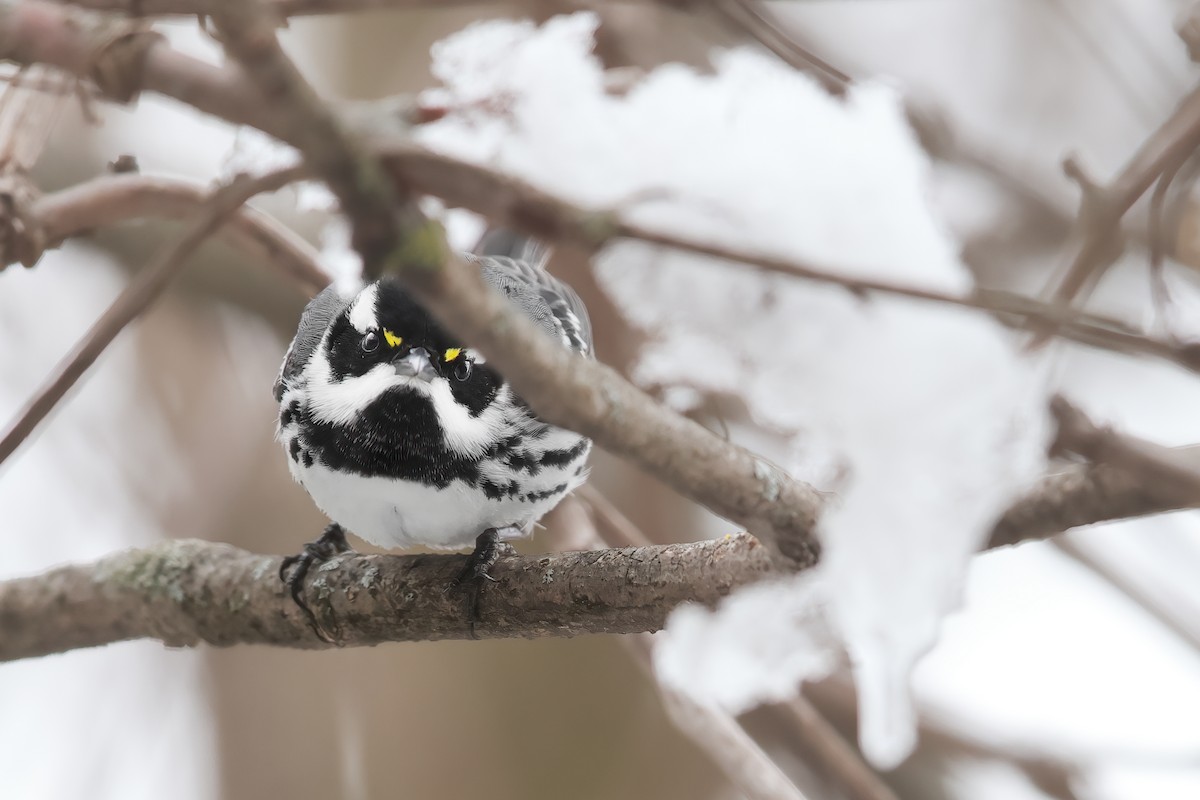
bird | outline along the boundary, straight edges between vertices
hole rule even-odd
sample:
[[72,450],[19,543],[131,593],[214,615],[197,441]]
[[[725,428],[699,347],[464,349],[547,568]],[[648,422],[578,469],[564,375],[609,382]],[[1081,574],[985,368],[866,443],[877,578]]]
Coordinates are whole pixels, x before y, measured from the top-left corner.
[[[322,535],[282,562],[279,575],[318,635],[323,632],[303,594],[304,578],[312,566],[350,550],[345,531],[386,550],[421,546],[441,550],[474,549],[452,585],[495,580],[488,572],[508,540],[530,536],[535,523],[586,480],[590,439],[540,420],[484,355],[442,327],[395,277],[385,277],[363,286],[350,297],[331,285],[308,302],[275,381],[274,396],[280,407],[275,437],[284,450],[291,474],[330,520]],[[535,241],[503,228],[489,231],[465,259],[480,270],[482,277],[540,330],[582,358],[594,359],[591,323],[578,293],[546,270],[548,250]]]

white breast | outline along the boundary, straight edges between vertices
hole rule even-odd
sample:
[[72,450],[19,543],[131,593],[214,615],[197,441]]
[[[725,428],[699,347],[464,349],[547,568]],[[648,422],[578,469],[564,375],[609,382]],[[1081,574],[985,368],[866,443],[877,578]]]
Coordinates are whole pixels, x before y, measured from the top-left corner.
[[405,548],[419,545],[439,549],[460,549],[473,546],[478,535],[488,528],[515,527],[529,535],[534,523],[584,480],[584,475],[574,475],[576,469],[547,471],[532,481],[527,478],[522,488],[527,492],[543,492],[565,485],[566,489],[531,502],[517,497],[490,498],[481,490],[457,479],[443,489],[413,482],[380,477],[367,477],[332,470],[318,463],[308,467],[289,459],[292,474],[306,489],[323,512],[354,534],[375,545],[387,548]]

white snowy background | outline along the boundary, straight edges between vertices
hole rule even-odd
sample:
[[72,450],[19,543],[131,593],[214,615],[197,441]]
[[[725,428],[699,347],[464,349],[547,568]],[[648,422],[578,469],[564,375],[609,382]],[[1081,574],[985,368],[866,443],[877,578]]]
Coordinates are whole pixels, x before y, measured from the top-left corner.
[[[738,710],[793,692],[800,678],[852,673],[861,690],[861,744],[881,767],[903,760],[913,743],[915,716],[986,751],[1065,760],[1081,769],[1072,788],[1080,798],[1200,797],[1199,533],[1194,512],[1116,524],[1072,534],[1069,543],[1182,622],[1174,631],[1063,549],[1044,543],[971,558],[997,512],[1043,469],[1045,396],[1060,389],[1099,418],[1166,445],[1200,442],[1198,380],[1170,366],[1062,346],[1034,362],[1019,356],[1009,333],[977,314],[897,301],[863,302],[844,292],[625,244],[598,259],[595,279],[630,324],[647,334],[631,374],[686,406],[709,393],[738,396],[745,409],[732,434],[796,475],[838,492],[838,504],[824,522],[827,556],[818,574],[737,596],[715,616],[684,608],[659,638],[658,676],[702,700]],[[438,82],[445,100],[509,96],[504,115],[468,110],[421,132],[428,145],[512,171],[584,206],[611,207],[648,226],[810,261],[837,270],[961,293],[978,279],[1035,293],[1064,257],[1059,233],[1022,222],[1011,199],[978,175],[931,161],[902,122],[902,98],[937,106],[961,142],[1069,215],[1076,197],[1057,164],[1072,151],[1099,177],[1114,174],[1196,77],[1170,27],[1183,2],[859,1],[776,4],[829,60],[867,80],[841,103],[766,55],[744,47],[716,54],[711,73],[672,64],[648,75],[622,96],[607,95],[598,62],[589,56],[590,18],[478,26],[436,47],[430,80],[422,43],[400,58],[386,37],[415,27],[426,42],[468,20],[419,16],[419,24],[295,24],[286,42],[322,90],[356,97]],[[514,650],[444,645],[349,655],[173,652],[142,642],[0,667],[0,744],[4,797],[238,797],[291,779],[302,796],[323,796],[308,771],[330,772],[341,796],[374,796],[394,767],[391,742],[402,742],[410,786],[446,787],[446,775],[422,774],[422,762],[453,764],[490,740],[443,729],[475,725],[463,684],[512,673],[568,682],[628,695],[568,643]],[[117,343],[78,392],[0,473],[0,502],[9,536],[0,578],[169,536],[236,538],[246,487],[271,460],[269,383],[284,340],[268,332],[253,303],[218,284],[184,288]],[[0,274],[0,329],[23,346],[0,349],[0,412],[12,414],[148,251],[124,238],[54,252],[34,270]],[[144,171],[206,178],[228,166],[233,131],[149,98],[134,113],[108,111],[86,154],[68,136],[43,167],[60,181],[90,173],[118,152],[135,152]],[[991,797],[1044,797],[1023,774],[1000,761],[965,757],[904,796]],[[1141,322],[1151,308],[1144,254],[1133,249],[1096,294],[1094,307]],[[333,747],[293,741],[291,707],[316,690],[333,698],[316,721]],[[492,797],[563,796],[511,766],[490,771]],[[1195,333],[1195,289],[1184,267],[1175,269],[1176,332]],[[638,750],[644,773],[697,756],[649,735]],[[649,788],[631,766],[650,796],[731,796],[720,780]],[[663,725],[631,709],[615,727],[565,713],[566,725],[609,732]],[[232,732],[235,706],[255,706],[274,678],[281,686],[246,735]],[[403,733],[370,712],[384,681],[406,714]],[[179,25],[174,42],[216,61],[213,46]],[[579,796],[623,796],[610,777]],[[520,711],[532,742],[547,712]],[[290,215],[306,234],[321,234],[312,214]],[[906,767],[919,782],[928,754],[920,749]],[[287,504],[306,504],[303,494],[273,489]],[[300,542],[293,536],[258,546],[286,550]],[[273,776],[245,777],[256,760]],[[508,758],[546,759],[535,747]],[[425,685],[392,689],[411,674]],[[290,214],[288,197],[267,205]]]

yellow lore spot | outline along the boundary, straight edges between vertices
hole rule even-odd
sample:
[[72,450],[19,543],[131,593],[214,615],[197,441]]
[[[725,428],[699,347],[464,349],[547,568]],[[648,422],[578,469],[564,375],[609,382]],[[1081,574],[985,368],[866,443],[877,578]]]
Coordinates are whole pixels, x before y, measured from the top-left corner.
[[385,329],[383,331],[386,342],[391,347],[397,347],[401,345],[403,341],[402,337],[399,337],[389,330]]
[[462,351],[460,348],[449,348],[444,353],[444,361],[450,362],[458,358]]

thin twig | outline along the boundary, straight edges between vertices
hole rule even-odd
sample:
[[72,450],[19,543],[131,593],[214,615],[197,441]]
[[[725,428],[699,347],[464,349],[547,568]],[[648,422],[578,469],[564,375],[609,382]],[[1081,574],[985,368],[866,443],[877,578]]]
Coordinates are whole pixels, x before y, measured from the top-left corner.
[[[804,796],[793,783],[773,762],[733,716],[718,708],[702,706],[678,694],[667,694],[656,681],[652,661],[653,639],[647,632],[621,637],[621,643],[636,665],[659,689],[670,718],[680,732],[694,742],[742,793],[749,800],[804,800]],[[576,523],[582,527],[573,532],[572,540],[581,540],[591,547],[649,547],[649,538],[630,521],[597,489],[586,485],[576,492],[587,509]]]
[[1132,437],[1109,428],[1097,426],[1081,411],[1059,395],[1051,401],[1051,411],[1058,424],[1057,435],[1052,448],[1053,452],[1077,454],[1095,463],[1109,465],[1138,476],[1143,483],[1156,486],[1165,496],[1178,498],[1182,502],[1193,502],[1200,498],[1200,471],[1183,452]]
[[978,309],[993,314],[1003,322],[1025,328],[1055,325],[1059,336],[1090,346],[1129,354],[1150,355],[1200,373],[1200,344],[1163,340],[1133,330],[1120,321],[1048,303],[1014,293],[980,287],[966,296],[879,279],[855,277],[843,271],[658,231],[620,219],[616,213],[582,209],[541,190],[520,179],[403,142],[388,144],[382,142],[375,144],[392,174],[418,191],[443,198],[450,205],[475,211],[494,221],[552,241],[565,241],[593,251],[616,239],[625,238],[744,265],[766,273],[842,286],[857,294],[877,293],[932,303]]
[[8,458],[52,410],[121,331],[159,297],[172,279],[187,262],[187,257],[226,218],[251,197],[265,191],[272,191],[300,178],[302,170],[290,168],[257,178],[238,179],[216,190],[202,212],[178,239],[165,248],[147,265],[57,367],[42,387],[26,405],[0,438],[0,465]]
[[[126,89],[155,91],[190,104],[200,110],[238,124],[248,124],[289,142],[298,135],[319,151],[325,146],[320,131],[328,127],[326,123],[313,129],[295,124],[294,113],[281,111],[279,102],[266,102],[245,75],[236,70],[218,68],[176,52],[163,41],[144,40],[144,58],[134,72],[126,59],[118,65],[104,64],[104,73],[121,73],[119,84]],[[584,212],[546,196],[540,198],[519,191],[495,198],[478,187],[506,182],[520,189],[520,182],[488,176],[486,170],[432,154],[392,147],[385,153],[392,173],[414,189],[448,198],[449,202],[471,208],[535,234],[574,235],[575,240],[594,247],[621,233],[605,226],[611,215]],[[0,14],[0,55],[24,63],[44,61],[86,77],[99,68],[94,55],[112,35],[111,23],[76,13],[69,17],[61,7],[37,0],[29,0]],[[1124,330],[1115,321],[1110,328],[1096,318],[1075,315],[1022,298],[992,291],[974,298],[947,296],[886,284],[857,281],[857,289],[893,293],[925,300],[971,306],[1060,329],[1061,335],[1092,346],[1159,357],[1192,369],[1200,369],[1200,346],[1160,341]],[[435,246],[416,253],[425,265],[446,254]],[[432,237],[415,219],[405,222],[426,245]],[[846,284],[844,277],[815,270],[806,277]],[[773,260],[740,254],[761,269],[771,270]],[[369,193],[380,188],[369,181],[363,188]],[[368,271],[373,269],[376,258],[367,260]],[[371,124],[358,124],[355,129],[371,129]],[[802,270],[784,270],[798,276]],[[310,102],[311,93],[300,93]]]
[[[69,238],[128,221],[153,217],[183,221],[193,218],[203,207],[209,192],[199,185],[187,180],[145,175],[107,175],[43,196],[32,204],[32,218],[40,228],[48,246],[54,246]],[[244,253],[253,263],[271,266],[310,296],[328,285],[329,277],[319,266],[317,254],[311,246],[289,228],[248,205],[235,210],[213,234]]]
[[[1123,217],[1134,204],[1155,182],[1175,165],[1183,163],[1200,144],[1200,87],[1186,95],[1169,118],[1151,133],[1113,180],[1103,187],[1089,180],[1079,165],[1072,158],[1063,163],[1068,175],[1080,185],[1082,196],[1078,225],[1082,242],[1050,297],[1056,304],[1066,305],[1072,303],[1087,286],[1095,286],[1103,272],[1114,260],[1120,249],[1119,233]],[[1054,326],[1048,326],[1036,337],[1035,344],[1042,342],[1054,331]]]
[[1128,573],[1094,552],[1092,548],[1075,541],[1070,537],[1055,537],[1050,543],[1058,550],[1108,583],[1195,651],[1200,652],[1200,623],[1194,612],[1194,605],[1188,603],[1187,590],[1181,596],[1164,596],[1161,586],[1149,591],[1145,582],[1139,581]]
[[[812,762],[814,767],[834,782],[849,800],[896,800],[896,796],[877,774],[870,768],[854,748],[845,741],[829,721],[802,696],[791,701],[766,707],[763,712],[785,728],[802,755]],[[650,538],[596,488],[586,485],[576,492],[591,509],[600,523],[595,534],[600,543],[624,547],[649,545]],[[653,643],[648,637],[640,636],[628,644],[635,658],[650,671],[650,653]],[[715,742],[698,739],[708,731],[708,725],[697,731],[681,726],[682,730],[711,752]],[[731,777],[741,775],[741,768],[726,770]],[[693,708],[686,716],[694,720],[698,712]],[[718,764],[725,764],[722,758],[716,760]],[[736,765],[747,763],[742,758]],[[720,713],[708,709],[709,714]]]
[[720,20],[730,28],[747,36],[757,42],[793,68],[811,74],[830,93],[841,95],[850,87],[852,80],[849,75],[816,54],[786,31],[785,26],[768,6],[760,0],[704,0],[704,4],[713,9]]
[[[1085,464],[1072,466],[1044,478],[1034,487],[1011,505],[992,530],[987,545],[988,549],[1013,545],[1023,541],[1044,539],[1072,528],[1113,520],[1126,519],[1194,507],[1200,504],[1200,496],[1188,497],[1169,491],[1169,487],[1145,479],[1144,475],[1111,464]],[[1176,459],[1200,469],[1200,447],[1176,448]]]

